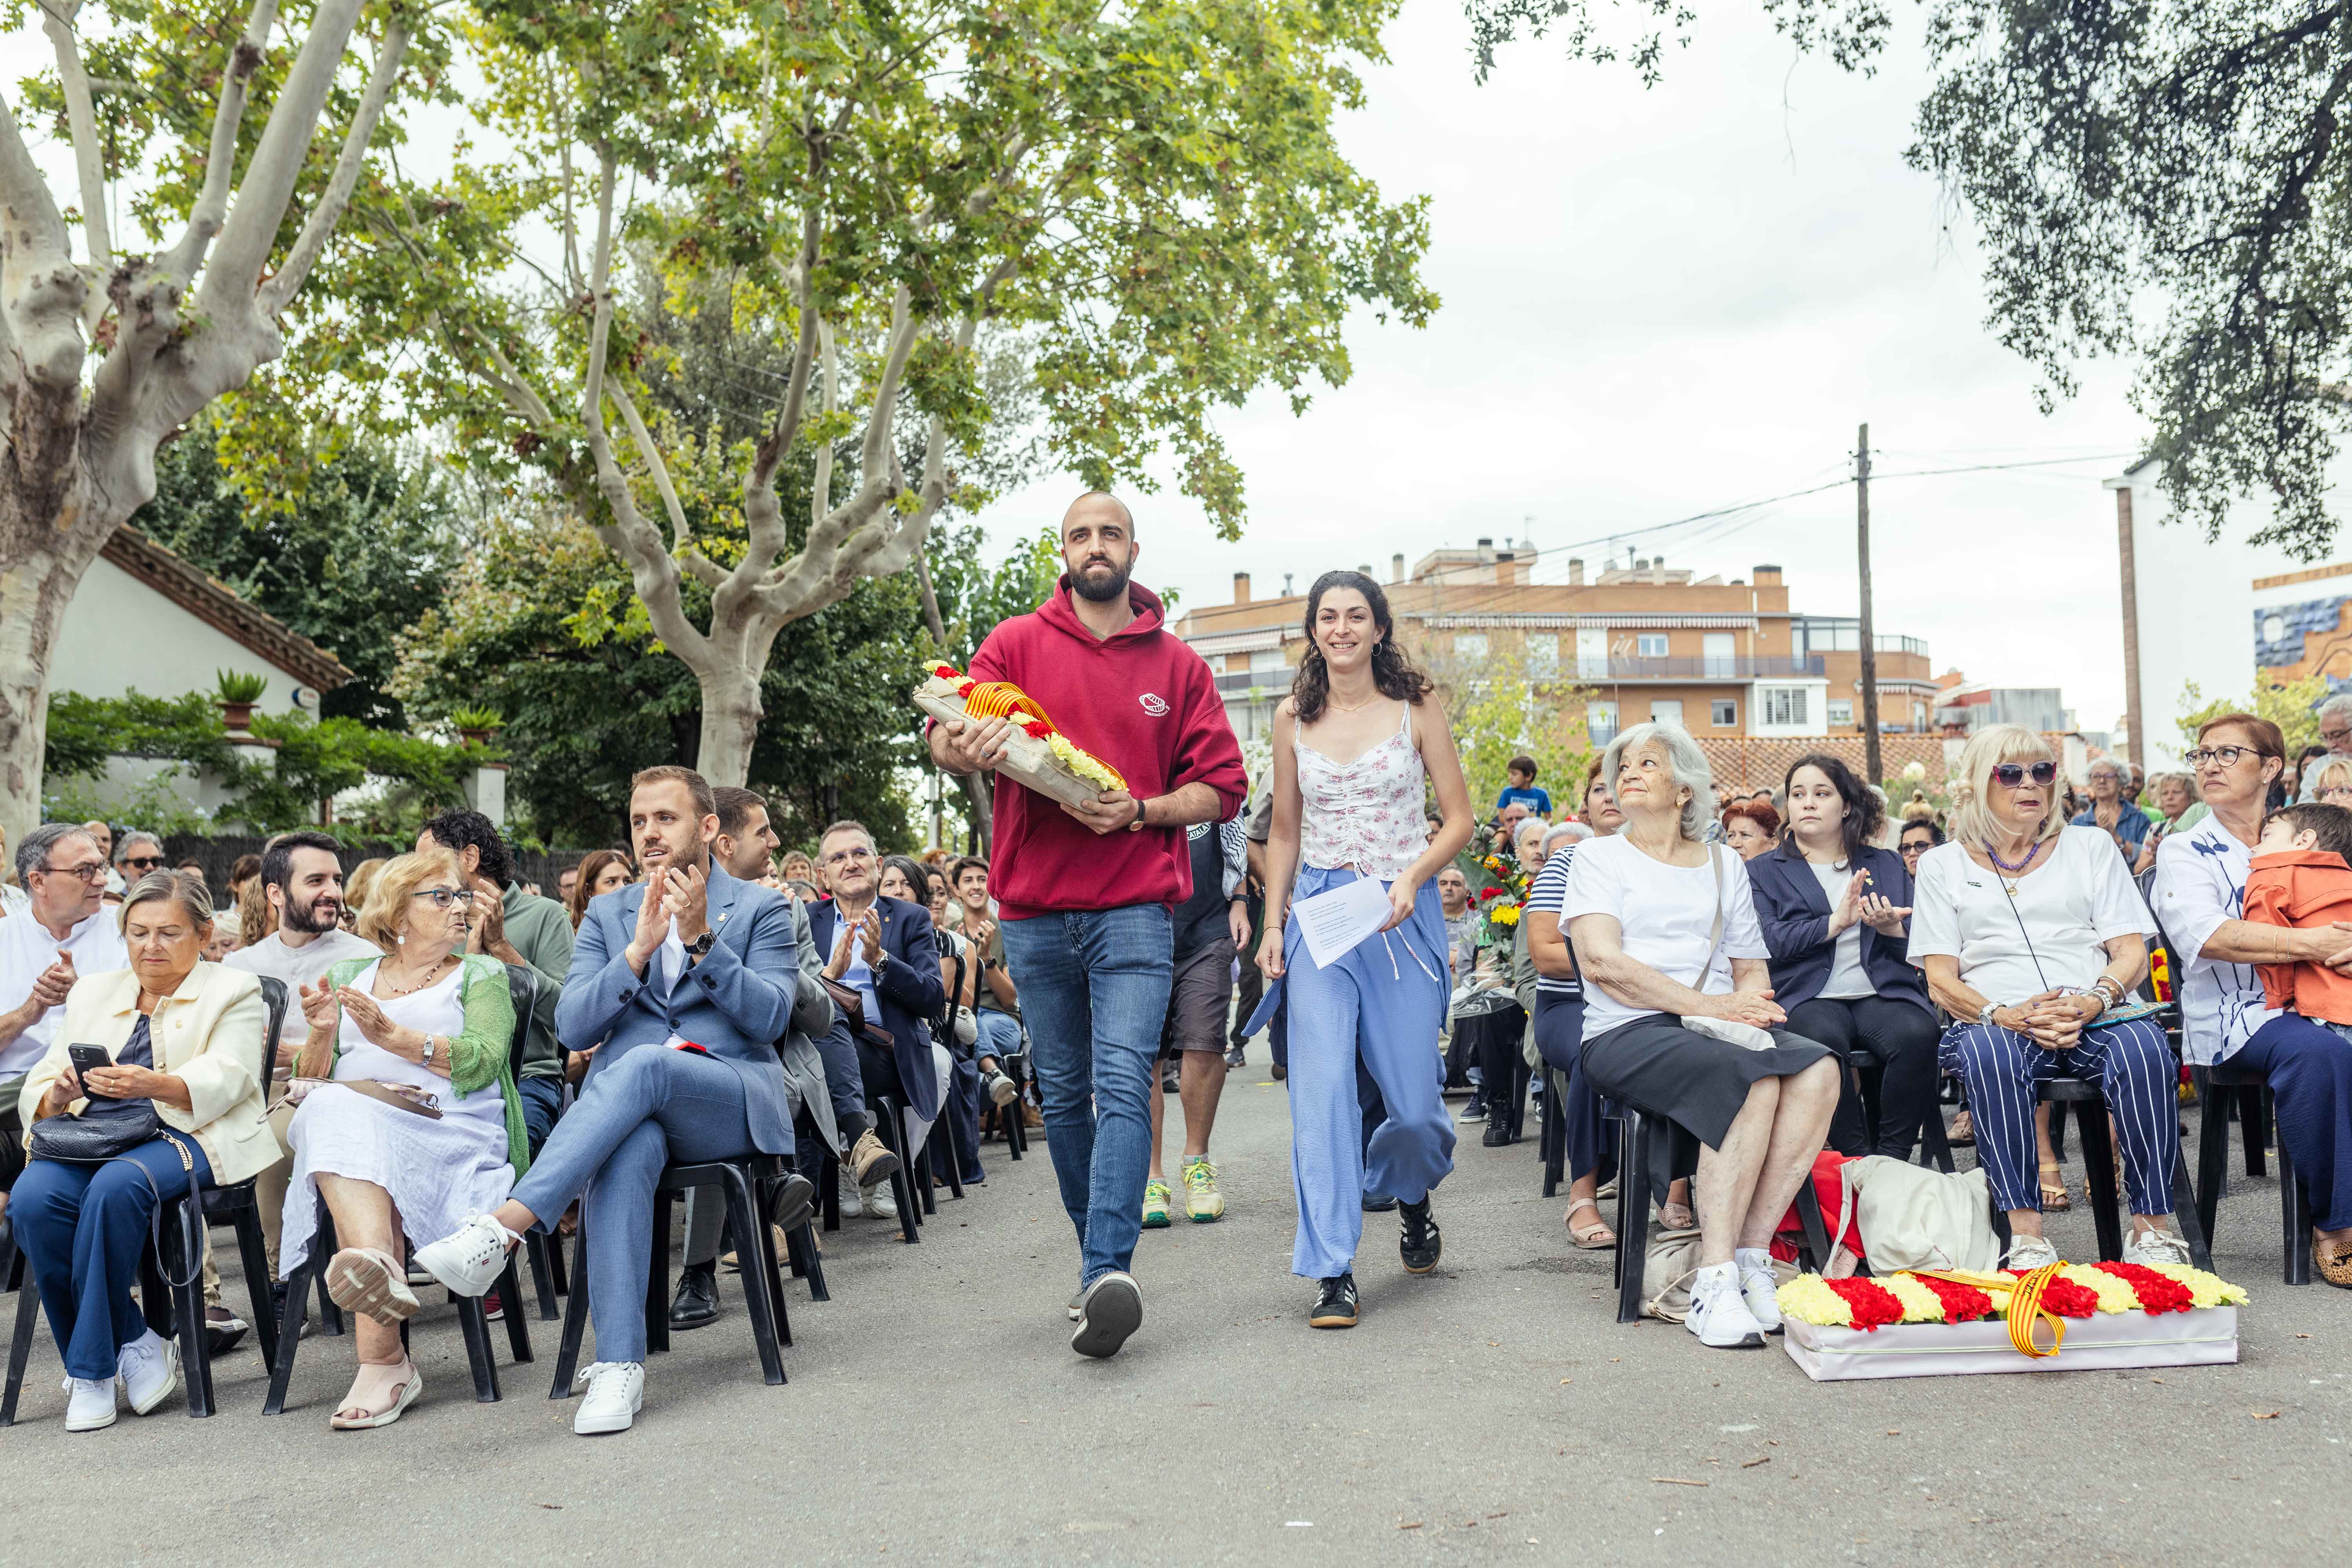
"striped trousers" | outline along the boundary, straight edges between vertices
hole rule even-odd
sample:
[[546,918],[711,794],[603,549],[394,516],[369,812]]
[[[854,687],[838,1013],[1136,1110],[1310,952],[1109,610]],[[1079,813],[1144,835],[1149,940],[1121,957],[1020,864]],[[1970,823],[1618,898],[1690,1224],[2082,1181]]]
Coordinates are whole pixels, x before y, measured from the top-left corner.
[[2160,1026],[2147,1019],[2085,1029],[2071,1050],[2051,1051],[2027,1037],[1999,1026],[1955,1024],[1942,1037],[1939,1059],[1946,1069],[1958,1072],[1967,1084],[1979,1157],[1997,1206],[2007,1211],[2041,1209],[2034,1120],[2037,1084],[2057,1077],[2076,1077],[2098,1082],[2120,1137],[2130,1213],[2158,1216],[2172,1212],[2171,1181],[2179,1149],[2177,1066]]

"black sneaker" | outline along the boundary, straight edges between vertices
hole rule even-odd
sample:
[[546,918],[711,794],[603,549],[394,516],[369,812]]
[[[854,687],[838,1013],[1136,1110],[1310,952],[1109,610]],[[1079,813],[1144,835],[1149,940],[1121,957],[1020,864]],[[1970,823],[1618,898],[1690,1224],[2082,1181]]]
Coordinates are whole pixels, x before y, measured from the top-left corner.
[[1435,1268],[1442,1255],[1442,1236],[1431,1212],[1430,1199],[1426,1196],[1416,1203],[1400,1204],[1402,1220],[1401,1256],[1406,1271],[1419,1275],[1427,1274]]
[[1475,1123],[1486,1121],[1488,1118],[1488,1110],[1482,1095],[1475,1095],[1457,1119],[1460,1123]]
[[1509,1128],[1501,1117],[1496,1117],[1490,1120],[1482,1136],[1482,1146],[1488,1147],[1507,1146],[1514,1142]]
[[685,1266],[681,1273],[669,1310],[669,1327],[674,1331],[688,1331],[709,1325],[720,1315],[716,1287],[716,1261]]
[[1244,1045],[1238,1043],[1232,1046],[1226,1054],[1226,1061],[1229,1068],[1241,1068],[1246,1065],[1245,1048]]
[[1072,1337],[1071,1347],[1077,1353],[1095,1358],[1106,1358],[1115,1354],[1141,1324],[1142,1308],[1139,1290],[1132,1277],[1120,1270],[1104,1273],[1082,1292],[1078,1304],[1078,1325]]
[[1318,1297],[1309,1317],[1310,1326],[1317,1329],[1349,1329],[1356,1326],[1359,1319],[1359,1293],[1352,1273],[1344,1273],[1339,1277],[1320,1280]]
[[1181,1079],[1178,1065],[1173,1059],[1161,1062],[1161,1087],[1164,1094],[1173,1096],[1181,1094]]
[[1382,1213],[1393,1211],[1397,1206],[1397,1199],[1384,1194],[1366,1194],[1361,1198],[1361,1210],[1365,1213]]

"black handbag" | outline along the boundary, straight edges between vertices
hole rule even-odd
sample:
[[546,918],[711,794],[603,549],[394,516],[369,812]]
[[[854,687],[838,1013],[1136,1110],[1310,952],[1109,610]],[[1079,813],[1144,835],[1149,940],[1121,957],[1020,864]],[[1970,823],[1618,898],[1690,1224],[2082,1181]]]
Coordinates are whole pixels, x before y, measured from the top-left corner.
[[[93,1122],[82,1115],[60,1114],[44,1118],[34,1124],[28,1142],[28,1156],[58,1163],[102,1165],[158,1137],[171,1143],[181,1157],[187,1180],[187,1201],[192,1206],[202,1203],[193,1156],[181,1136],[164,1125],[151,1100],[146,1100],[139,1113],[110,1116]],[[204,1225],[192,1227],[196,1239],[185,1278],[174,1279],[164,1269],[164,1284],[171,1289],[184,1289],[195,1279],[203,1266],[207,1236]],[[151,1233],[159,1263],[163,1256],[163,1198],[145,1165],[137,1166],[157,1200],[151,1213]]]

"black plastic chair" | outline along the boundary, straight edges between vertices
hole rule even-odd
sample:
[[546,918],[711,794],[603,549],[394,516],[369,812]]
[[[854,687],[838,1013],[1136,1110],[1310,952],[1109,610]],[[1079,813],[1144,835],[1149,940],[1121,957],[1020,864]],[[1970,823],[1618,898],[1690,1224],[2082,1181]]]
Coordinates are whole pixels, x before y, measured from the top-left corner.
[[[717,1186],[724,1195],[729,1220],[745,1265],[739,1274],[765,1382],[773,1386],[786,1383],[780,1345],[792,1342],[780,1274],[765,1206],[754,1200],[755,1184],[783,1182],[788,1170],[781,1155],[756,1153],[732,1160],[666,1165],[656,1188],[645,1313],[648,1352],[669,1351],[668,1306],[672,1203],[678,1193]],[[550,1400],[562,1400],[574,1394],[573,1381],[589,1315],[588,1291],[584,1284],[587,1254],[593,1237],[589,1214],[584,1208],[574,1250],[574,1267],[584,1281],[569,1296]]]
[[[1620,1105],[1621,1156],[1619,1165],[1614,1279],[1618,1291],[1617,1321],[1623,1324],[1640,1321],[1652,1200],[1651,1167],[1659,1121],[1629,1104]],[[1832,1255],[1832,1246],[1810,1173],[1797,1190],[1794,1205],[1803,1227],[1800,1263],[1817,1273]]]
[[[2121,1196],[2117,1187],[2115,1149],[2104,1094],[2096,1081],[2063,1076],[2041,1082],[2037,1089],[2037,1101],[2051,1104],[2053,1134],[2064,1107],[2072,1106],[2082,1131],[2083,1150],[2100,1261],[2120,1261],[2124,1240]],[[2174,1216],[2196,1268],[2211,1268],[2208,1228],[2190,1185],[2185,1154],[2177,1151],[2171,1182]],[[2008,1216],[1995,1203],[1991,1222],[2005,1253],[2012,1237]]]
[[[323,1271],[338,1247],[331,1214],[322,1195],[318,1201],[316,1227],[306,1259],[288,1279],[282,1317],[277,1321],[275,1352],[270,1352],[271,1374],[263,1409],[265,1415],[283,1414],[310,1294],[315,1289],[334,1332],[341,1333],[340,1311],[327,1296]],[[502,1397],[484,1299],[446,1293],[459,1321],[478,1403],[499,1402]],[[517,1257],[509,1254],[498,1284],[512,1362],[521,1365],[535,1360],[529,1337]],[[538,976],[529,966],[505,965],[516,1022],[509,1041],[509,1078],[520,1073],[530,1009],[536,996]],[[405,1346],[413,1320],[402,1321],[402,1337]]]
[[[2210,1237],[2227,1183],[2232,1102],[2244,1126],[2246,1173],[2252,1178],[2265,1173],[2264,1134],[2273,1121],[2274,1096],[2264,1079],[2250,1071],[2231,1072],[2226,1062],[2213,1067],[2193,1069],[2200,1103],[2200,1165],[2194,1210],[2204,1231]],[[2279,1152],[2283,1247],[2283,1281],[2291,1287],[2311,1284],[2313,1222],[2307,1190],[2281,1138]]]
[[[142,1311],[152,1331],[179,1340],[189,1416],[208,1418],[216,1409],[201,1280],[201,1261],[207,1240],[208,1210],[229,1219],[236,1237],[258,1342],[266,1358],[274,1359],[277,1350],[277,1326],[254,1178],[227,1185],[205,1188],[193,1204],[184,1187],[166,1187],[159,1208],[160,1232],[177,1256],[160,1258],[152,1239],[143,1247],[140,1266]],[[0,1426],[13,1426],[37,1324],[39,1295],[26,1257],[17,1251],[6,1268],[20,1295],[4,1394],[0,1392]],[[282,980],[259,977],[267,1017],[259,1049],[260,1081],[266,1097],[278,1032],[290,1001]],[[167,1283],[166,1271],[184,1277],[184,1283]]]

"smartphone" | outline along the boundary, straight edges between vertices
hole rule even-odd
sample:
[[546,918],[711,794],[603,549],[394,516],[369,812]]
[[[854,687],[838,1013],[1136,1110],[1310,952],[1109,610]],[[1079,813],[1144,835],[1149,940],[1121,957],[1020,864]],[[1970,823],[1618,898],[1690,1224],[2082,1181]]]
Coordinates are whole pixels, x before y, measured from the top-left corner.
[[85,1093],[91,1093],[93,1098],[109,1098],[89,1090],[86,1075],[91,1070],[114,1066],[112,1059],[103,1047],[93,1045],[73,1044],[68,1047],[69,1061],[76,1073],[82,1076]]

